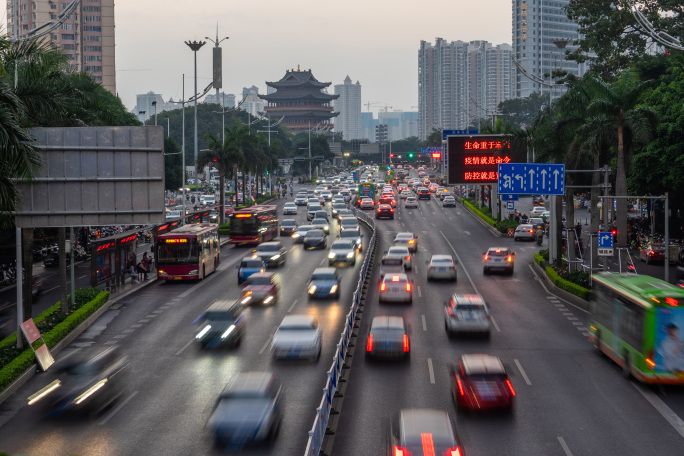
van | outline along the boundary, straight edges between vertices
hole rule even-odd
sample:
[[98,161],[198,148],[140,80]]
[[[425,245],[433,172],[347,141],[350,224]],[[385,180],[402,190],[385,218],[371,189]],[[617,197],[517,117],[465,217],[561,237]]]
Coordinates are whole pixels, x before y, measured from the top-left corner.
[[208,206],[212,206],[216,204],[216,200],[215,196],[211,195],[204,195],[200,197],[200,201],[202,205]]

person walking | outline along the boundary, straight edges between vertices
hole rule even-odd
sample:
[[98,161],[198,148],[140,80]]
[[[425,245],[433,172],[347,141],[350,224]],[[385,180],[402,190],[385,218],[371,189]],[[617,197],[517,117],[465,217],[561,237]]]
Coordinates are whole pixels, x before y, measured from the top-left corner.
[[150,260],[148,256],[147,252],[144,252],[142,260],[141,259],[140,265],[144,275],[144,280],[148,280],[148,274],[150,271]]

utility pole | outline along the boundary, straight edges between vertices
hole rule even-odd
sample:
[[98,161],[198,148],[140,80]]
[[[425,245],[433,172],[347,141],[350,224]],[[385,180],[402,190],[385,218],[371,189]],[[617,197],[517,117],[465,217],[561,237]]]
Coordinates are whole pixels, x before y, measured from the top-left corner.
[[197,41],[186,41],[185,44],[190,47],[194,54],[194,91],[195,95],[194,100],[194,157],[193,161],[195,168],[195,178],[196,180],[199,173],[197,168],[198,146],[198,132],[197,109],[197,53],[200,49],[207,42]]

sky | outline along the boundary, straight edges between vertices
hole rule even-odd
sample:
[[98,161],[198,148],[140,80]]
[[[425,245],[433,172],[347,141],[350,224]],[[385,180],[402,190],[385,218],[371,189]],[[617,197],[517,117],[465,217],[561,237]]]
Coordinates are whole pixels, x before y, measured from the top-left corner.
[[[485,40],[495,45],[512,41],[511,0],[351,0],[341,1],[287,0],[238,1],[234,0],[115,0],[117,93],[130,111],[136,106],[136,95],[151,91],[162,95],[165,100],[182,98],[182,74],[185,73],[186,99],[193,93],[194,55],[184,41],[215,39],[218,22],[219,39],[228,36],[221,44],[223,55],[223,92],[235,94],[240,100],[243,87],[258,86],[260,94],[266,92],[266,81],[279,81],[288,69],[310,69],[319,81],[332,83],[328,90],[334,94],[334,84],[342,84],[347,75],[362,86],[363,111],[369,111],[390,110],[417,111],[418,100],[417,77],[418,51],[421,39],[433,43],[436,37],[451,41]],[[208,41],[197,53],[197,87],[200,92],[212,79],[212,43]],[[1,9],[0,24],[4,30],[6,8]]]

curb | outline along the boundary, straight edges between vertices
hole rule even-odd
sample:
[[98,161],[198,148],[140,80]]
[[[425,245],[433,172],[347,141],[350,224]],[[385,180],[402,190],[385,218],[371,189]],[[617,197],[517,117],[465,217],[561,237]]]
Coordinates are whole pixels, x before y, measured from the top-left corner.
[[557,287],[553,283],[546,273],[546,271],[539,266],[534,260],[531,263],[532,266],[544,280],[548,289],[552,292],[560,297],[564,300],[569,302],[574,305],[588,312],[590,309],[590,305],[589,301],[587,301],[575,295]]

